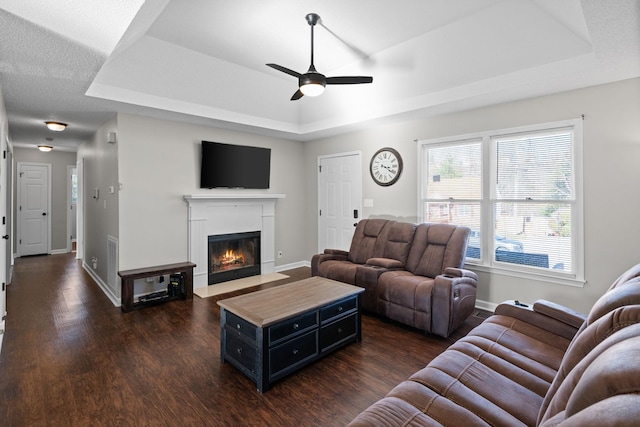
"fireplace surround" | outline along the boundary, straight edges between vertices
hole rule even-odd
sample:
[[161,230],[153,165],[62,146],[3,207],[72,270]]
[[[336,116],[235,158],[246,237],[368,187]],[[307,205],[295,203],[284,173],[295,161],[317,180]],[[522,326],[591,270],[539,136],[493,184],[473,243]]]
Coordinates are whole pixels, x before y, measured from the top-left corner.
[[277,200],[285,198],[285,194],[263,193],[217,193],[215,194],[200,194],[183,196],[188,205],[188,252],[189,261],[195,263],[194,274],[194,289],[208,286],[208,236],[214,235],[260,231],[260,274],[267,274],[275,272],[275,207]]

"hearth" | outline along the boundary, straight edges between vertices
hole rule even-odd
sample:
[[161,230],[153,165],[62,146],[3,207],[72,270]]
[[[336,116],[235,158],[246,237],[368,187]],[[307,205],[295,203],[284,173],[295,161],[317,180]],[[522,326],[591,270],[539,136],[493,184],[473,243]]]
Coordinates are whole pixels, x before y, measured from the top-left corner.
[[261,274],[260,251],[260,231],[214,235],[208,236],[208,285]]

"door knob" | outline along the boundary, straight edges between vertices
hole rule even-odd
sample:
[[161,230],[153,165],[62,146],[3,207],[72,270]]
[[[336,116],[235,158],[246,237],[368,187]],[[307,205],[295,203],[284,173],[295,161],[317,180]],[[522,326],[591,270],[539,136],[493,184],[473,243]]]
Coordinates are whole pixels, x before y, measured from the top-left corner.
[[43,211],[42,216],[46,216],[47,215],[45,211],[44,213]]
[[9,235],[8,234],[1,237],[4,239],[7,240],[9,239]]

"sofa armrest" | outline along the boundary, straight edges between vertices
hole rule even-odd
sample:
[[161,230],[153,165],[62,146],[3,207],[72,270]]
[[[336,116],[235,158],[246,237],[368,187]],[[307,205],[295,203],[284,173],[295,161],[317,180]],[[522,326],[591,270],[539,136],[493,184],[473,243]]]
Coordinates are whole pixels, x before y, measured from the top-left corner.
[[344,256],[345,258],[348,257],[349,253],[350,252],[338,249],[325,249],[323,253],[329,255],[335,255]]
[[543,300],[536,301],[532,306],[526,305],[511,300],[500,303],[493,314],[500,315],[505,315],[536,326],[569,339],[572,339],[586,318],[586,316],[560,305]]
[[586,315],[575,311],[568,308],[552,302],[544,300],[537,300],[533,306],[533,310],[540,313],[553,318],[573,327],[579,329],[586,319]]
[[368,265],[385,268],[386,269],[399,269],[404,267],[404,265],[401,261],[393,259],[385,258],[371,258],[366,261],[367,266]]
[[458,268],[447,267],[445,270],[444,274],[445,276],[458,277],[470,277],[476,280],[478,279],[477,274],[472,271],[464,269]]
[[313,255],[311,262],[311,276],[318,276],[320,264],[326,261],[333,260],[345,261],[348,257],[348,252],[336,249],[325,249],[324,253],[318,254]]
[[476,274],[469,270],[454,268],[447,268],[444,274],[438,275],[434,281],[432,297],[432,305],[431,332],[446,338],[466,320],[473,311],[475,307],[477,283],[478,279]]

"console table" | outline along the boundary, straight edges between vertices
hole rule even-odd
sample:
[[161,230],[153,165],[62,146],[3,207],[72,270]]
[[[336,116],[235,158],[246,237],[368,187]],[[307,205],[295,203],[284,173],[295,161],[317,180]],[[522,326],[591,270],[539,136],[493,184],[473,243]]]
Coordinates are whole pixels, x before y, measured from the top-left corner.
[[229,362],[256,383],[259,392],[265,392],[272,383],[335,350],[353,342],[359,342],[361,338],[360,294],[365,289],[320,277],[313,277],[307,279],[219,301],[221,320],[221,360]]
[[[184,262],[180,263],[171,264],[121,271],[117,272],[121,279],[121,311],[127,312],[148,306],[150,304],[138,303],[134,303],[134,281],[139,279],[170,274],[182,274],[184,282],[184,295],[181,299],[193,299],[193,270],[196,264],[189,262]],[[170,301],[181,297],[171,296],[162,301]]]

